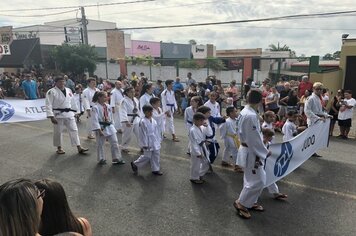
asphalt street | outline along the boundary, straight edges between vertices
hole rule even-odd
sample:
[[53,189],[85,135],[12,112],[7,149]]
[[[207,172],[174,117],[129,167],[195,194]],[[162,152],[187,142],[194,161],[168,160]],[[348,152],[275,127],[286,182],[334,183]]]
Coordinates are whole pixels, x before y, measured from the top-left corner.
[[284,202],[274,200],[265,191],[259,201],[267,209],[264,213],[253,212],[250,220],[240,219],[232,205],[242,187],[242,175],[220,166],[221,155],[214,164],[215,172],[206,176],[206,183],[200,186],[192,185],[189,180],[189,157],[185,154],[187,139],[182,119],[176,119],[176,130],[181,142],[175,143],[168,138],[163,141],[161,152],[161,165],[164,176],[155,176],[151,174],[149,167],[139,172],[138,176],[133,175],[129,162],[139,157],[139,149],[135,141],[131,145],[130,154],[122,154],[127,164],[120,166],[110,165],[109,145],[105,146],[109,164],[102,166],[97,165],[95,144],[95,140],[86,140],[85,121],[79,124],[82,145],[91,148],[88,155],[77,155],[76,148],[70,147],[69,137],[65,134],[64,143],[65,155],[57,155],[52,144],[52,124],[48,121],[6,124],[0,124],[0,182],[21,177],[34,179],[51,178],[60,182],[66,190],[70,205],[75,214],[89,219],[95,235],[253,235],[355,235],[356,229],[356,170],[355,139],[341,140],[335,137],[331,138],[329,148],[319,151],[323,158],[311,158],[291,174],[278,183],[281,192],[288,194],[288,200]]

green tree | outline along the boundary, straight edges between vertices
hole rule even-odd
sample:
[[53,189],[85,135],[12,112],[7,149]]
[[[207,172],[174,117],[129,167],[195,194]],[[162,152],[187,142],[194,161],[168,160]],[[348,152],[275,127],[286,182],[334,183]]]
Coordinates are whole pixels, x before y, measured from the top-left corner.
[[336,59],[340,59],[340,57],[341,51],[337,51],[333,53],[333,58]]
[[193,45],[197,45],[197,41],[193,39],[192,39],[188,41],[189,43],[189,44]]
[[86,45],[85,44],[75,45],[62,44],[61,46],[56,46],[51,53],[51,56],[59,67],[62,72],[70,72],[76,74],[82,74],[87,67],[89,73],[93,73],[96,68],[96,63],[98,56],[94,46]]
[[217,71],[224,70],[226,69],[226,66],[224,62],[220,59],[212,57],[208,57],[207,59],[207,63],[209,67],[210,68],[211,68]]
[[333,60],[334,58],[332,54],[330,53],[328,53],[323,56],[323,60]]

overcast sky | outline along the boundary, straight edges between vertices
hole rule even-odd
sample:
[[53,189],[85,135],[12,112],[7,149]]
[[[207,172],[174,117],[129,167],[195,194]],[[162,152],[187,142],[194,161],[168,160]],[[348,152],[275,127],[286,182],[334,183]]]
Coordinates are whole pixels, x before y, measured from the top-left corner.
[[[345,16],[264,22],[182,28],[126,31],[125,33],[131,33],[131,39],[183,43],[187,43],[190,39],[194,39],[200,44],[212,43],[219,49],[267,48],[271,43],[275,44],[279,42],[281,46],[287,45],[299,55],[304,54],[308,56],[313,55],[322,55],[340,50],[341,44],[341,34],[348,33],[352,37],[356,37],[356,13]],[[290,15],[301,14],[356,10],[355,0],[241,0],[237,1],[227,0],[210,1],[206,0],[189,1],[175,0],[157,0],[151,2],[109,6],[91,7],[86,7],[86,14],[89,19],[98,19],[106,21],[116,22],[118,28],[183,24],[242,20]],[[76,11],[59,15],[27,18],[18,16],[46,14],[67,11],[72,9],[49,10],[43,11],[24,11],[18,12],[5,10],[28,9],[47,7],[55,7],[114,2],[127,2],[133,0],[65,0],[57,1],[49,0],[45,1],[41,0],[32,1],[26,0],[12,0],[10,4],[2,4],[0,14],[0,26],[11,25],[15,27],[31,25],[51,21],[72,18],[76,17]],[[80,11],[77,15],[80,18]]]

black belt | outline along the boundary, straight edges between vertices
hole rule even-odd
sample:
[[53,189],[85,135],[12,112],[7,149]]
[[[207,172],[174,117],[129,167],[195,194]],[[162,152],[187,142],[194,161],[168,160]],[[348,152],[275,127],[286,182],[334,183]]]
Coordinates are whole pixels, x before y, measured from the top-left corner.
[[72,111],[73,112],[77,112],[77,111],[70,108],[53,108],[53,110],[63,112],[68,112]]
[[193,124],[193,122],[188,120],[187,119],[187,123],[192,124]]
[[111,122],[99,122],[100,125],[103,126],[103,130],[104,129],[112,124]]
[[248,147],[249,146],[245,143],[242,143],[240,144],[244,147]]

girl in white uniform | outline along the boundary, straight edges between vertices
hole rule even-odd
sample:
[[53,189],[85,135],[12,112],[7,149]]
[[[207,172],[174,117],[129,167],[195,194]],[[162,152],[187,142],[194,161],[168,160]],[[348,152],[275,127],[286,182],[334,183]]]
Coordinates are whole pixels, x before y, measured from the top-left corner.
[[87,123],[88,139],[95,139],[92,129],[91,124],[91,108],[95,105],[92,100],[95,93],[96,92],[100,90],[97,88],[96,87],[96,81],[94,78],[90,78],[87,80],[88,86],[88,87],[84,89],[83,94],[83,103],[84,107],[87,112]]
[[[197,108],[203,105],[203,102],[201,97],[199,96],[196,96],[192,97],[190,102],[190,106],[185,109],[184,114],[184,122],[186,126],[188,133],[188,138],[189,136],[190,129],[193,125],[193,117],[196,112]],[[190,141],[188,141],[188,149],[187,154],[190,155]]]
[[138,139],[138,125],[140,120],[139,113],[139,104],[138,100],[134,96],[135,91],[133,87],[127,87],[124,91],[124,98],[121,103],[120,108],[120,118],[122,125],[122,141],[121,145],[122,147],[122,151],[127,153],[128,151],[128,146],[131,140],[133,132],[135,134]]
[[222,160],[222,165],[225,166],[230,166],[230,156],[232,156],[233,157],[234,169],[236,172],[243,173],[243,172],[242,168],[237,165],[236,162],[238,150],[240,143],[237,133],[237,112],[236,108],[232,106],[227,108],[226,113],[229,118],[225,120],[227,121],[220,127],[221,137],[224,141],[225,148],[224,149]]
[[96,92],[92,100],[97,104],[92,107],[92,130],[95,131],[96,136],[97,148],[97,156],[99,164],[105,164],[106,160],[104,150],[105,139],[109,141],[111,146],[112,164],[125,164],[125,162],[122,158],[116,134],[116,129],[114,125],[114,121],[113,117],[112,108],[106,102],[108,99],[107,93],[102,91],[100,92]]
[[175,142],[179,142],[179,140],[176,136],[175,134],[174,119],[174,114],[175,112],[178,108],[174,92],[172,88],[173,84],[173,80],[167,80],[165,83],[167,88],[161,93],[161,96],[162,108],[164,112],[169,111],[169,115],[167,115],[166,120],[166,129],[172,136],[172,140]]
[[144,84],[142,91],[143,95],[141,96],[139,100],[140,110],[140,116],[143,117],[144,117],[144,113],[143,113],[142,109],[144,105],[150,105],[150,99],[156,96],[153,93],[153,87],[152,83],[150,83],[145,85]]

